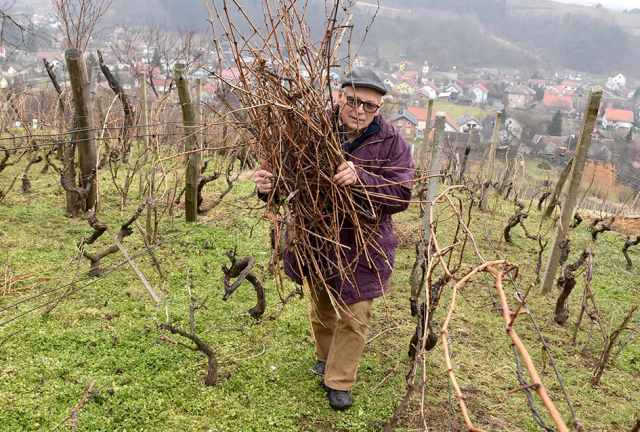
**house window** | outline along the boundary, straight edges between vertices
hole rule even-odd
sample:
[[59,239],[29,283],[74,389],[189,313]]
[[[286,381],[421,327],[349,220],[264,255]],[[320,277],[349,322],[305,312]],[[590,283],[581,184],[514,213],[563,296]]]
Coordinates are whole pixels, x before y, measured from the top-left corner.
[[401,120],[399,120],[398,123],[399,126],[402,126],[403,125],[403,121]]
[[411,132],[412,134],[411,129],[406,129],[406,134],[411,134]]

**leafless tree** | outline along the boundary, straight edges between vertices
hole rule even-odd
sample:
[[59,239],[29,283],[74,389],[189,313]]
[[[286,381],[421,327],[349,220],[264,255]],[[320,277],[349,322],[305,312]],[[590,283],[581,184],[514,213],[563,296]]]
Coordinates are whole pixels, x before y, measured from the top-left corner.
[[10,47],[14,50],[19,48],[26,43],[28,35],[33,35],[33,32],[27,28],[25,20],[23,15],[13,13],[12,10],[14,3],[4,3],[0,5],[0,43]]
[[105,13],[110,7],[113,0],[53,0],[52,2],[55,17],[60,23],[64,38],[67,44],[68,48],[76,48],[84,52],[96,29],[97,24]]

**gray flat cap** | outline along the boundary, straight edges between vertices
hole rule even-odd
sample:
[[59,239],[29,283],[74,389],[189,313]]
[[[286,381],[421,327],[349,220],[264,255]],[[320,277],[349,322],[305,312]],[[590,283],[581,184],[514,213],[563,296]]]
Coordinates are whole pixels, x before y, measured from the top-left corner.
[[341,87],[343,88],[347,86],[360,87],[366,87],[374,89],[378,91],[384,96],[388,91],[384,82],[378,74],[370,67],[358,67],[347,72],[341,82]]

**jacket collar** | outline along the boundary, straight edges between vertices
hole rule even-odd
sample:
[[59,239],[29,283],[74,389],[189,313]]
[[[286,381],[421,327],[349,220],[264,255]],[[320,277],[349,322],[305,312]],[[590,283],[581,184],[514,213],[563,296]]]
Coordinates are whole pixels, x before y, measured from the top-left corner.
[[338,110],[335,111],[334,118],[335,131],[338,132],[343,148],[347,155],[351,155],[370,137],[382,131],[381,127],[377,121],[377,115],[368,126],[360,135],[359,137],[352,141],[348,140],[342,126],[339,121]]

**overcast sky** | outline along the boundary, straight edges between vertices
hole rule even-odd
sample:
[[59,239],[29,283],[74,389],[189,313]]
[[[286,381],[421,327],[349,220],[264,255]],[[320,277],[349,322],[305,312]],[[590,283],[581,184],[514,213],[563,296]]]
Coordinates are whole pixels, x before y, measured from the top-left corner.
[[[613,9],[621,9],[619,10],[627,9],[640,8],[640,2],[637,0],[605,0],[599,2],[604,6]],[[563,3],[572,4],[570,3],[579,4],[589,4],[593,2],[593,0],[553,0]]]

